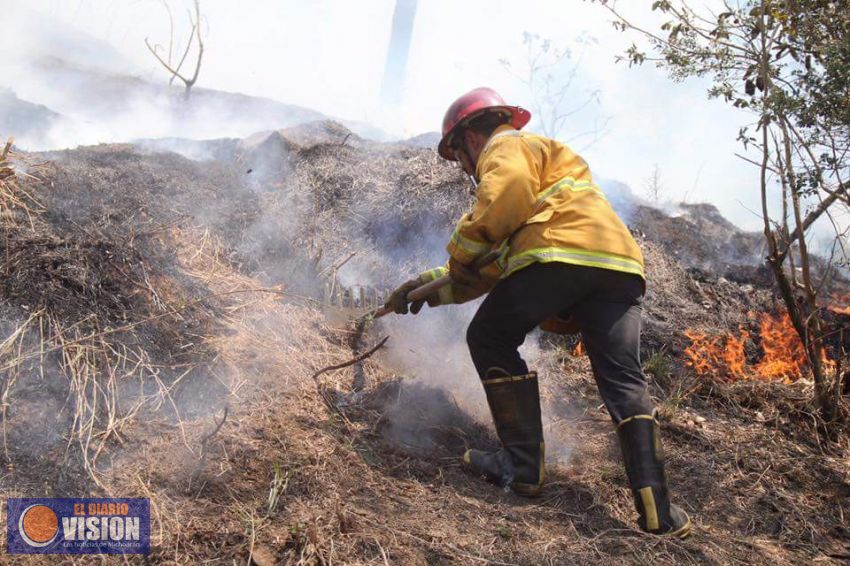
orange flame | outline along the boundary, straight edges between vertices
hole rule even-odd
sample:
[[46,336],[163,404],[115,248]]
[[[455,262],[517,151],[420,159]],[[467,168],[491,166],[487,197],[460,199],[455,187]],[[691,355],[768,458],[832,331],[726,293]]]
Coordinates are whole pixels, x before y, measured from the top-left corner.
[[687,365],[692,366],[698,375],[709,375],[715,378],[724,379],[744,378],[745,374],[746,359],[744,352],[744,345],[749,335],[744,329],[739,329],[741,333],[739,339],[731,335],[709,337],[706,333],[690,330],[685,330],[685,335],[691,340],[691,344],[685,349],[685,354],[688,358]]
[[[827,308],[832,311],[839,314],[843,314],[850,315],[850,292],[840,297],[833,297],[833,301],[837,304],[828,306]],[[847,306],[840,306],[845,305]]]
[[776,319],[763,312],[760,323],[760,333],[764,355],[762,359],[755,367],[756,376],[764,380],[781,379],[792,381],[802,375],[807,364],[807,357],[804,347],[792,325],[789,314],[784,313]]
[[[796,332],[787,313],[775,317],[762,312],[759,321],[759,335],[763,356],[756,364],[748,365],[744,348],[751,335],[741,327],[738,336],[732,334],[715,336],[710,336],[703,332],[692,330],[685,331],[685,335],[690,339],[691,343],[685,350],[686,362],[699,375],[704,375],[723,380],[750,379],[795,381],[805,374],[808,365],[808,361],[805,349]],[[830,360],[825,351],[822,351],[821,360],[828,372],[836,363]]]
[[584,355],[585,351],[582,340],[579,340],[576,344],[571,353],[572,356],[576,357]]

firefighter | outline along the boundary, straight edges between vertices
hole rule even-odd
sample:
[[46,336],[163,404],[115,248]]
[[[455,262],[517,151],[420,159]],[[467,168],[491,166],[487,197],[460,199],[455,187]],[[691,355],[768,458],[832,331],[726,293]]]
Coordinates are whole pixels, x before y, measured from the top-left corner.
[[[616,428],[641,528],[651,533],[686,537],[690,532],[690,519],[684,510],[670,502],[664,469],[657,414],[650,399],[639,357],[642,299],[645,291],[644,264],[640,248],[592,178],[587,163],[567,146],[552,139],[521,131],[532,117],[525,109],[509,105],[491,88],[477,88],[455,100],[445,115],[438,152],[445,160],[456,161],[477,184],[474,209],[459,220],[447,247],[450,258],[445,266],[428,271],[397,288],[385,305],[397,313],[418,313],[426,301],[431,306],[462,303],[488,293],[468,327],[467,340],[472,360],[481,379],[502,448],[495,453],[472,449],[463,454],[467,467],[522,496],[540,496],[544,478],[544,448],[537,374],[529,369],[517,349],[536,326],[562,333],[580,331],[601,396]],[[424,300],[410,304],[406,296],[413,288],[448,273],[453,283]],[[501,251],[500,260],[478,271],[471,267],[475,260],[495,249]]]

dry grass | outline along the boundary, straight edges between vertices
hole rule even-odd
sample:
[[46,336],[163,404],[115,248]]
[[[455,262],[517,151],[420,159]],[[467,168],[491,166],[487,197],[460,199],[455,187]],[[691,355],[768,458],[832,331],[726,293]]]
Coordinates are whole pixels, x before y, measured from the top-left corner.
[[[585,359],[568,361],[559,373],[543,375],[548,411],[554,410],[556,391],[573,390],[572,410],[547,430],[547,440],[555,428],[568,429],[574,446],[568,460],[549,464],[549,484],[542,500],[519,499],[464,473],[458,464],[464,442],[481,442],[484,431],[458,408],[457,421],[440,424],[457,429],[426,450],[399,442],[387,430],[394,415],[387,402],[404,393],[381,370],[380,359],[368,365],[370,387],[362,397],[351,397],[352,368],[346,367],[326,378],[325,385],[337,394],[341,415],[328,407],[305,378],[312,367],[302,367],[287,381],[266,382],[252,397],[243,388],[242,403],[210,442],[210,452],[198,481],[188,481],[197,453],[181,468],[173,467],[187,451],[177,430],[163,432],[142,461],[124,457],[114,478],[122,487],[128,477],[147,487],[159,508],[155,561],[241,561],[253,553],[281,563],[465,563],[546,564],[624,561],[729,564],[800,561],[846,553],[839,540],[848,527],[834,503],[847,481],[845,445],[823,453],[805,426],[793,428],[797,442],[769,422],[757,422],[751,409],[735,409],[711,400],[712,411],[688,405],[664,429],[671,481],[675,499],[685,505],[697,523],[697,535],[687,542],[658,540],[634,529],[634,513],[616,450],[612,426],[595,401]],[[349,355],[344,348],[335,349],[332,341],[315,344],[337,359],[310,359],[313,370]],[[187,444],[196,448],[215,422],[187,425]],[[414,414],[411,426],[433,427],[427,414]],[[309,321],[294,334],[309,336]],[[270,512],[270,492],[277,503]]]
[[[383,349],[355,364],[346,363],[384,337],[380,322],[369,328],[327,319],[308,281],[358,251],[340,271],[379,281],[391,266],[394,280],[428,262],[428,245],[410,240],[430,231],[440,234],[466,200],[458,173],[440,165],[432,153],[370,144],[331,129],[321,143],[312,145],[292,131],[276,140],[281,182],[261,178],[248,193],[221,164],[196,165],[169,155],[140,156],[124,146],[105,146],[61,154],[44,170],[52,189],[36,196],[31,179],[22,185],[43,204],[14,214],[6,240],[0,394],[9,472],[2,483],[8,495],[84,493],[151,498],[153,563],[414,564],[778,563],[840,560],[850,531],[844,513],[848,484],[847,437],[826,437],[810,410],[804,385],[745,384],[720,385],[688,375],[681,363],[682,327],[734,328],[746,308],[766,308],[770,293],[733,284],[697,282],[650,241],[644,243],[652,279],[647,304],[647,349],[670,356],[669,368],[655,375],[651,392],[668,408],[664,431],[673,494],[697,522],[696,537],[683,543],[646,536],[634,528],[635,517],[609,419],[600,405],[586,357],[571,357],[572,343],[545,340],[538,356],[549,458],[547,491],[541,500],[521,500],[462,471],[458,457],[466,446],[495,444],[489,423],[478,421],[465,398],[391,370]],[[58,435],[29,449],[21,428],[38,420],[40,404],[60,414]],[[238,172],[257,167],[257,146],[242,145]],[[393,210],[395,224],[383,224],[376,210]],[[386,348],[404,348],[403,336],[392,336]],[[297,210],[295,224],[276,222]],[[41,477],[60,478],[47,489]]]
[[13,150],[14,141],[11,137],[4,145],[0,155],[0,217],[4,226],[13,220],[17,214],[24,214],[32,227],[33,223],[32,215],[44,210],[40,202],[17,181],[18,176],[24,176],[36,180],[38,178],[22,170],[38,165]]
[[[66,441],[63,459],[68,465],[80,464],[95,488],[108,489],[102,482],[99,459],[106,452],[125,443],[124,428],[138,416],[164,410],[180,422],[181,416],[174,394],[197,373],[206,374],[216,363],[213,341],[206,337],[229,313],[216,311],[233,294],[280,296],[281,290],[239,280],[213,244],[208,230],[186,230],[165,223],[143,233],[131,226],[101,225],[96,233],[79,225],[76,235],[59,234],[41,201],[56,198],[50,193],[37,200],[23,186],[7,158],[15,157],[7,145],[2,161],[4,174],[0,205],[4,210],[5,296],[22,306],[7,306],[3,318],[8,334],[0,348],[0,371],[3,375],[2,404],[5,455],[8,462],[16,461],[15,447],[29,437],[27,421],[38,416],[30,410],[27,397],[43,381],[65,380],[68,393],[54,397],[59,413],[53,432]],[[175,245],[178,256],[165,265],[156,263],[163,245]],[[26,175],[31,188],[42,187],[34,175]],[[167,273],[185,266],[181,280]],[[21,385],[21,375],[27,376],[28,383]]]

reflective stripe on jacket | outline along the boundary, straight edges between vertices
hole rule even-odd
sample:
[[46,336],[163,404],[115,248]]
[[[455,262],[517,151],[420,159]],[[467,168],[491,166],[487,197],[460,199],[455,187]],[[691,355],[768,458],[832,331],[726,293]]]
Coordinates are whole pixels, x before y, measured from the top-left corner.
[[504,253],[497,266],[483,270],[481,286],[460,288],[454,283],[441,292],[440,304],[465,302],[490,290],[497,281],[533,263],[560,262],[631,273],[644,277],[644,266],[641,251],[628,229],[615,212],[599,187],[594,184],[589,168],[583,159],[563,143],[503,125],[497,129],[480,155],[477,166],[477,176],[480,180],[473,210],[460,219],[447,247],[451,258],[466,265],[492,249],[503,247]]

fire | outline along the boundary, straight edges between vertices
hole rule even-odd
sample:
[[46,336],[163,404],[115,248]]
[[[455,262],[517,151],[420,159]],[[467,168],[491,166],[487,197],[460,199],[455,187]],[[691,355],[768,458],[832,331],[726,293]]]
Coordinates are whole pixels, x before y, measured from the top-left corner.
[[850,292],[840,297],[834,297],[833,300],[835,303],[835,305],[831,305],[826,308],[836,313],[850,315]]
[[[763,312],[759,317],[759,342],[764,353],[760,360],[752,365],[748,363],[744,347],[750,339],[750,333],[741,327],[737,336],[733,334],[710,336],[703,332],[688,329],[685,333],[692,343],[685,349],[686,364],[692,367],[698,375],[704,375],[723,380],[750,379],[795,381],[805,374],[808,365],[805,349],[791,323],[790,317],[787,312],[775,317]],[[835,365],[823,351],[821,360],[827,370]]]
[[807,363],[806,353],[804,347],[792,325],[789,314],[784,313],[779,317],[775,318],[763,313],[760,322],[760,333],[764,355],[762,359],[755,367],[756,376],[765,380],[782,379],[793,381],[803,374]]
[[576,344],[576,345],[571,352],[572,356],[576,357],[584,355],[585,351],[582,340],[579,340]]
[[745,330],[739,329],[741,334],[737,339],[734,335],[709,337],[706,333],[690,330],[685,331],[685,335],[691,340],[691,345],[684,350],[688,360],[687,364],[694,368],[698,375],[709,375],[716,378],[725,379],[744,378],[745,374],[746,359],[744,352],[744,345],[749,336]]

